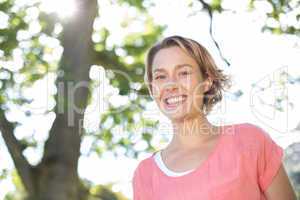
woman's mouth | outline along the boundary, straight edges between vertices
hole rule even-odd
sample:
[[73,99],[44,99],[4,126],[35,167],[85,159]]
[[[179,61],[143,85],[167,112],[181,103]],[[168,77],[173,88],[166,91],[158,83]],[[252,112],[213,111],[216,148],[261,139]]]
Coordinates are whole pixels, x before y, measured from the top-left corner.
[[173,109],[174,109],[178,106],[182,104],[186,101],[187,97],[187,95],[177,95],[179,96],[174,96],[165,98],[164,101],[165,106],[168,110]]

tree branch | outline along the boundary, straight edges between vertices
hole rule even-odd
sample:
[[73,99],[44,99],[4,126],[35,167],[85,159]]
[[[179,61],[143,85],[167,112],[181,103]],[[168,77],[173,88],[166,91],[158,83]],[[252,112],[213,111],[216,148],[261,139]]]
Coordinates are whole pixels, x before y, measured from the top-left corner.
[[20,143],[17,139],[14,134],[14,124],[6,119],[4,112],[4,110],[0,109],[0,129],[1,133],[9,152],[12,157],[15,166],[24,184],[24,186],[29,193],[34,193],[34,184],[32,173],[32,167],[22,153],[22,148]]
[[203,0],[198,0],[203,6],[203,7],[207,12],[209,16],[210,20],[210,23],[209,32],[212,39],[219,52],[219,54],[223,61],[229,66],[230,66],[230,64],[228,60],[223,56],[222,52],[218,43],[214,37],[213,34],[213,23],[212,25],[213,19],[213,10],[211,6]]
[[293,130],[296,131],[300,131],[300,123],[299,121],[297,125]]

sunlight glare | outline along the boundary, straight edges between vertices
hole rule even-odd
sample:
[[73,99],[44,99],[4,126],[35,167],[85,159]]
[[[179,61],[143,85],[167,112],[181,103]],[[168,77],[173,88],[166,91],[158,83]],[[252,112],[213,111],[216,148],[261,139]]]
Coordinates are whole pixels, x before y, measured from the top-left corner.
[[64,1],[56,0],[41,0],[41,7],[40,5],[41,10],[45,11],[45,12],[49,13],[53,12],[58,14],[60,18],[65,18],[73,16],[76,12],[77,11],[77,7],[75,1],[76,0],[62,0]]

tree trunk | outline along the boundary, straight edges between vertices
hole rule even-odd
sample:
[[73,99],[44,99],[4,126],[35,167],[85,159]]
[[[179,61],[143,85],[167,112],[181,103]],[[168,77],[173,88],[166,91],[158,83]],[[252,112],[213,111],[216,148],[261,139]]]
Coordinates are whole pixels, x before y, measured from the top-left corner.
[[86,107],[88,98],[89,71],[91,64],[91,57],[93,49],[93,44],[91,38],[93,30],[93,23],[98,11],[97,6],[97,0],[77,0],[77,11],[74,16],[65,19],[63,34],[61,39],[64,50],[60,64],[58,76],[56,83],[57,88],[55,113],[56,111],[56,118],[53,123],[47,140],[44,147],[44,154],[40,163],[36,166],[31,166],[21,152],[23,151],[21,144],[14,135],[14,124],[9,122],[5,117],[4,110],[0,110],[0,126],[1,132],[28,195],[27,200],[80,200],[80,195],[79,178],[77,173],[78,161],[80,154],[81,133],[84,111]]
[[50,132],[50,136],[46,143],[43,160],[36,170],[38,177],[36,184],[37,188],[36,195],[38,200],[79,200],[79,180],[77,171],[78,161],[80,154],[81,128],[84,112],[87,102],[88,97],[89,71],[91,64],[91,58],[93,45],[91,38],[93,30],[93,23],[98,11],[96,0],[77,0],[78,7],[77,12],[73,18],[69,22],[64,25],[64,29],[62,43],[64,51],[60,65],[61,73],[56,82],[58,93],[56,97],[57,106],[56,107],[56,119]]

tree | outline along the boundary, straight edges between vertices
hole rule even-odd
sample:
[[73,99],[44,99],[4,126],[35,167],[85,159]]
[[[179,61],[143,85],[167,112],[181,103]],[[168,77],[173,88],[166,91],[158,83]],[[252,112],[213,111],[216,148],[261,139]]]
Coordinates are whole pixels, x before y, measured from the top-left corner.
[[[80,183],[81,193],[79,197],[80,200],[100,200],[98,199],[105,200],[127,200],[127,199],[122,193],[118,192],[113,192],[112,188],[113,184],[101,185],[95,185],[92,183],[86,180],[81,180]],[[15,191],[10,192],[6,194],[5,199],[6,200],[22,200],[27,197],[26,196],[26,192],[20,179],[20,178],[15,170],[12,173],[12,180],[14,184],[16,187]]]
[[[85,109],[89,102],[90,90],[93,86],[93,82],[89,77],[90,67],[94,64],[102,65],[108,70],[121,70],[131,75],[132,80],[136,82],[142,82],[143,75],[134,73],[136,69],[142,69],[142,59],[143,53],[148,46],[155,41],[162,30],[160,27],[155,27],[151,19],[144,13],[145,9],[140,1],[119,1],[120,5],[134,8],[139,12],[139,16],[145,16],[145,32],[126,35],[124,45],[119,47],[128,55],[133,56],[135,61],[127,65],[116,53],[118,47],[114,46],[109,51],[106,47],[106,41],[110,33],[105,27],[96,33],[93,27],[94,21],[98,14],[97,0],[83,1],[77,0],[78,10],[77,14],[66,21],[59,21],[57,16],[48,14],[38,10],[39,2],[22,6],[18,6],[14,0],[5,0],[0,3],[0,9],[8,19],[8,25],[0,31],[1,39],[1,47],[4,57],[5,64],[2,68],[0,103],[0,127],[1,133],[27,194],[27,199],[33,200],[44,199],[67,200],[80,198],[80,181],[77,171],[78,159],[80,155],[80,146],[82,138],[87,134],[81,127],[83,121]],[[57,74],[55,84],[57,91],[53,96],[56,104],[51,110],[45,110],[45,114],[52,112],[56,114],[43,148],[43,154],[41,160],[35,165],[29,163],[24,153],[27,148],[34,147],[35,142],[31,143],[29,138],[18,139],[15,134],[16,129],[23,123],[9,119],[8,115],[13,105],[22,110],[33,101],[23,96],[24,90],[33,86],[39,80],[46,77],[51,73]],[[43,37],[49,39],[58,39],[63,47],[63,51],[59,64],[48,62],[45,58],[46,52],[54,50],[41,43]],[[112,84],[120,87],[120,94],[125,95],[132,91],[130,83],[120,74],[115,74],[116,78],[110,80]],[[14,60],[16,52],[22,56],[24,62],[17,70],[8,65],[10,60]],[[95,138],[104,140],[108,146],[113,146],[110,134],[105,132],[93,135]],[[32,26],[32,23],[38,23],[41,29],[27,38],[24,36]],[[34,21],[26,21],[32,11],[39,13],[39,18]],[[122,137],[116,144],[130,148],[130,144]],[[92,42],[92,34],[99,34],[103,40],[96,43]],[[133,111],[129,111],[121,117],[132,120]],[[55,29],[60,23],[63,29],[61,34],[56,34]],[[23,112],[28,118],[35,113],[29,109]],[[146,92],[145,87],[141,92]],[[8,91],[14,91],[13,95]]]
[[[0,125],[2,136],[12,157],[13,161],[28,194],[28,199],[77,199],[79,195],[78,192],[78,181],[77,168],[80,146],[80,137],[78,123],[74,123],[74,126],[68,126],[68,118],[67,113],[57,113],[45,145],[43,158],[39,164],[35,166],[30,165],[22,152],[24,148],[14,135],[15,124],[6,119],[5,113],[9,108],[6,103],[11,99],[8,95],[1,95],[1,100]],[[72,18],[69,23],[65,24],[62,39],[62,45],[64,49],[60,65],[60,69],[64,71],[64,76],[57,79],[57,85],[59,82],[68,83],[76,83],[89,80],[88,74],[91,63],[90,54],[92,50],[92,43],[91,38],[93,21],[97,13],[97,6],[96,1],[84,1],[80,2],[81,10],[76,17]],[[12,50],[18,46],[16,35],[21,25],[26,26],[20,15],[25,15],[23,14],[11,12],[12,16],[15,14],[19,17],[12,18],[10,25],[13,26],[13,22],[19,20],[20,25],[7,30],[10,38],[4,42],[3,46],[7,47],[5,54],[8,57]],[[84,107],[87,103],[88,97],[88,92],[87,88],[79,88],[75,96],[76,102]],[[15,76],[9,69],[5,69],[11,76],[9,80],[5,80],[3,89],[15,87],[13,77]],[[7,10],[13,6],[13,1],[6,1],[2,3],[2,9],[6,7]],[[74,121],[78,121],[83,117],[83,113],[74,112]],[[34,74],[27,80],[31,82],[45,74]],[[36,57],[30,61],[41,61],[38,54],[36,55],[29,53],[28,57]],[[27,66],[22,69],[23,73],[29,72],[31,66]],[[66,107],[70,106],[67,100],[63,106]],[[56,107],[60,106],[58,101]],[[31,63],[36,66],[36,63]]]

